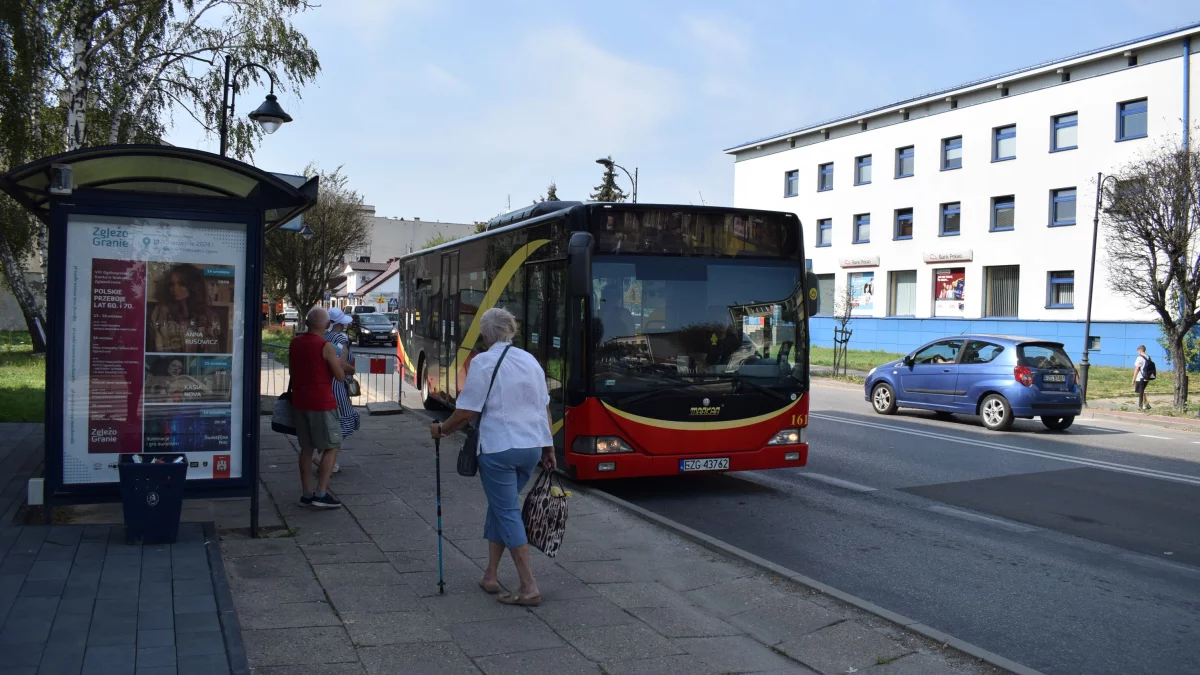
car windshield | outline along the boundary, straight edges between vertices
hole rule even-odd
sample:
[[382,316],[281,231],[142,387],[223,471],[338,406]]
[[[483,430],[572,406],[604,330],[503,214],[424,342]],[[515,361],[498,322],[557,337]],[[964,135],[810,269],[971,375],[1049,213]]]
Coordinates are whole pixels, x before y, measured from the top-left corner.
[[387,317],[381,314],[375,314],[367,313],[358,315],[358,319],[361,324],[365,326],[390,326],[391,324]]
[[1069,357],[1063,349],[1062,345],[1048,343],[1046,344],[1026,344],[1018,346],[1018,354],[1020,364],[1033,369],[1070,369],[1074,367]]
[[797,260],[725,259],[652,256],[597,256],[593,262],[593,330],[595,391],[604,394],[655,389],[666,384],[722,378],[755,379],[755,384],[773,387],[800,388],[803,375],[797,346],[808,342],[803,335],[802,270]]

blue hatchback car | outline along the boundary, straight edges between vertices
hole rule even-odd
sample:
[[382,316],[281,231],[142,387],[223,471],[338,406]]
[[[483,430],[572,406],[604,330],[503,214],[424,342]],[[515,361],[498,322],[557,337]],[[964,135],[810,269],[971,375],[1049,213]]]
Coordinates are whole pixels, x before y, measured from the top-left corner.
[[1047,428],[1061,431],[1071,426],[1082,407],[1077,371],[1060,343],[1021,337],[982,335],[959,335],[930,342],[901,359],[872,369],[865,381],[865,396],[877,413],[888,415],[903,407],[980,416],[985,427],[992,430],[1007,430],[1016,418],[1040,417]]

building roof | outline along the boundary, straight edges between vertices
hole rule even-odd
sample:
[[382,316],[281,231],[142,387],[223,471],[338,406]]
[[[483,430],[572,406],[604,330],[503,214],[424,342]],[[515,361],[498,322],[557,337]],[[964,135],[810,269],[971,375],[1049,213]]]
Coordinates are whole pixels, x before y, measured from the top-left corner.
[[373,290],[384,282],[397,274],[399,269],[399,260],[394,260],[389,263],[383,272],[370,280],[358,289],[357,295],[364,296]]
[[1077,61],[1086,60],[1135,47],[1143,47],[1149,44],[1164,42],[1191,33],[1200,32],[1200,21],[1153,34],[1021,68],[965,83],[949,88],[923,94],[918,96],[877,107],[749,141],[725,149],[723,153],[732,154],[767,143],[785,140],[791,137],[900,108],[906,106],[923,103],[971,90],[990,87],[1020,76],[1027,76],[1042,71],[1052,70]]
[[347,267],[352,270],[359,271],[370,271],[381,272],[387,269],[389,264],[385,262],[364,262],[355,261],[347,263]]
[[347,297],[347,282],[344,278],[341,282],[335,285],[330,292],[331,296],[340,297]]

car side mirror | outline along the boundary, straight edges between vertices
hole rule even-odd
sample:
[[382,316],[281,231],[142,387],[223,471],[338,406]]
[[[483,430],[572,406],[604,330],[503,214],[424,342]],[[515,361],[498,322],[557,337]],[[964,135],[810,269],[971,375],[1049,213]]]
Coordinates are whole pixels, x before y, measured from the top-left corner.
[[912,367],[915,362],[913,355],[909,354],[911,355],[906,355],[903,359],[903,364],[907,367]]
[[806,279],[805,283],[807,296],[806,303],[807,315],[811,317],[819,313],[821,308],[820,298],[819,283],[816,275],[811,270],[806,272]]

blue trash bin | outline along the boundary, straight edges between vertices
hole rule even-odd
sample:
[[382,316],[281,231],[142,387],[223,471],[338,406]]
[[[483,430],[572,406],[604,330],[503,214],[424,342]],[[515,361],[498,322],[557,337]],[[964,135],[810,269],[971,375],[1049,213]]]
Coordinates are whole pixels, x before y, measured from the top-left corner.
[[177,537],[180,522],[184,488],[188,466],[185,455],[177,453],[143,453],[139,454],[121,454],[118,465],[127,542],[132,543],[139,540],[146,544],[163,544],[174,543]]

